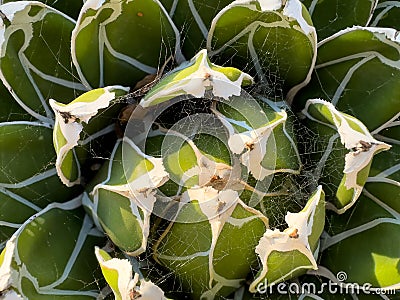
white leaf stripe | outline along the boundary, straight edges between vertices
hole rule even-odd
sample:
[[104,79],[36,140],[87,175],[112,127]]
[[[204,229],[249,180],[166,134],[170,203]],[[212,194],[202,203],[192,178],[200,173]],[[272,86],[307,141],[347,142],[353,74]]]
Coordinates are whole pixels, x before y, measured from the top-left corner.
[[400,219],[388,218],[378,218],[363,224],[359,226],[345,231],[333,236],[327,236],[325,240],[324,238],[322,241],[321,247],[321,251],[325,251],[328,248],[352,236],[373,228],[382,224],[389,224],[400,225]]
[[56,168],[52,168],[41,173],[34,175],[31,177],[19,182],[15,183],[0,183],[0,188],[16,189],[28,187],[28,186],[38,182],[41,181],[45,180],[57,174]]
[[20,227],[23,224],[12,223],[4,221],[1,221],[0,219],[0,227],[3,226],[5,227],[16,228],[16,229]]
[[[136,68],[149,74],[154,74],[157,72],[157,68],[147,65],[132,57],[126,55],[115,50],[112,46],[108,39],[107,34],[104,27],[100,27],[102,36],[104,39],[104,44],[111,55],[112,55],[117,59],[125,62],[130,65],[131,65]],[[104,70],[104,68],[101,68],[102,73]],[[99,37],[99,41],[103,38]]]
[[375,9],[375,11],[379,11],[377,10],[382,9],[376,16],[374,20],[370,23],[370,26],[376,27],[378,24],[382,19],[389,11],[393,9],[400,8],[400,2],[398,1],[384,1],[379,3],[378,3]]
[[87,238],[89,233],[93,226],[93,224],[88,215],[85,215],[80,232],[78,236],[73,250],[69,258],[64,270],[59,279],[56,280],[52,283],[46,286],[41,287],[39,291],[44,291],[52,289],[62,284],[66,280],[67,280],[72,269],[77,259],[77,258],[81,251]]
[[194,6],[193,0],[187,0],[191,12],[193,16],[195,21],[203,35],[204,38],[207,38],[208,32],[208,30],[196,9],[195,4]]
[[[382,208],[392,215],[395,219],[400,220],[400,213],[395,210],[385,203],[369,192],[367,188],[364,188],[363,190],[363,194],[366,196],[381,207]],[[399,186],[400,188],[400,185]]]
[[[43,79],[68,88],[81,89],[82,85],[55,77],[42,72],[36,67],[26,58],[25,53],[30,44],[31,40],[37,38],[36,34],[33,29],[33,24],[41,21],[49,14],[55,14],[60,15],[67,20],[75,24],[74,20],[62,13],[40,2],[25,2],[17,4],[13,3],[7,3],[2,5],[2,11],[8,15],[9,20],[17,22],[14,26],[5,27],[2,21],[0,21],[0,55],[1,57],[5,56],[8,42],[14,32],[22,30],[25,38],[24,43],[18,52],[18,57],[22,67],[27,77],[36,93],[39,100],[40,101],[45,112],[45,116],[37,112],[30,108],[17,94],[12,88],[2,72],[0,70],[0,78],[16,100],[27,113],[39,120],[53,125],[53,115],[51,110],[48,105],[44,96],[40,90],[32,76],[31,71]],[[42,12],[31,16],[26,8],[28,5],[37,6],[42,8]]]
[[32,203],[28,200],[18,195],[13,193],[8,190],[1,187],[0,188],[0,193],[1,193],[9,197],[10,197],[20,203],[38,212],[42,210],[41,208]]
[[75,82],[63,79],[62,78],[47,74],[41,71],[35,66],[27,59],[25,60],[26,64],[32,72],[34,72],[37,76],[42,78],[46,81],[49,81],[61,86],[75,90],[82,91],[87,91],[87,88],[80,82]]
[[343,79],[340,83],[331,101],[331,103],[335,106],[337,105],[339,100],[347,85],[352,78],[353,74],[361,67],[369,61],[374,58],[373,56],[369,56],[364,58],[351,67],[348,71]]

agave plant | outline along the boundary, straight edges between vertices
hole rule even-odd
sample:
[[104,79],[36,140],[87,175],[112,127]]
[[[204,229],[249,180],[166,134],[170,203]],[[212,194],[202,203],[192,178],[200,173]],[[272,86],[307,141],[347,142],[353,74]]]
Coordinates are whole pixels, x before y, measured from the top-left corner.
[[157,0],[61,0],[57,1],[0,1],[0,251],[0,299],[119,299],[395,299],[400,286],[400,76],[399,1],[358,1],[353,3],[343,0],[308,1],[290,0],[181,1]]

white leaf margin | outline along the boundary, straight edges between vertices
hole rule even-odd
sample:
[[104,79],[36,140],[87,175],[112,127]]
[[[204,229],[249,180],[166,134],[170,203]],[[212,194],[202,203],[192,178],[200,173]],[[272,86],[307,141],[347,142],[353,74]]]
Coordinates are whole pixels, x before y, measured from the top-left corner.
[[126,259],[110,258],[109,260],[105,260],[103,256],[109,256],[106,252],[98,247],[95,247],[95,253],[96,257],[101,267],[117,271],[118,275],[118,290],[116,291],[112,288],[113,292],[118,300],[117,296],[121,296],[120,300],[131,300],[131,292],[135,291],[140,299],[147,300],[166,300],[164,293],[161,289],[150,281],[147,281],[143,279],[139,281],[139,274],[135,273],[132,279],[133,272],[131,263]]
[[[291,271],[293,272],[301,268],[311,268],[315,270],[319,269],[309,242],[309,238],[312,234],[315,214],[318,206],[323,198],[323,193],[322,186],[318,186],[317,190],[309,200],[304,209],[298,213],[294,213],[288,212],[285,217],[285,220],[288,226],[283,232],[278,229],[272,230],[268,228],[260,240],[255,250],[261,261],[263,266],[261,271],[255,280],[251,283],[249,288],[250,292],[255,293],[257,290],[257,286],[266,276],[268,272],[268,257],[274,250],[282,253],[297,250],[309,259],[311,266],[299,266]],[[268,282],[268,284],[273,284],[285,278],[289,274],[285,274],[274,282]],[[292,237],[295,232],[296,237]]]
[[[134,256],[141,254],[146,250],[148,237],[150,230],[150,219],[156,199],[155,193],[155,189],[165,183],[169,179],[169,175],[165,169],[161,158],[157,158],[144,154],[134,143],[131,139],[125,137],[118,141],[115,146],[111,155],[110,162],[108,166],[107,177],[99,184],[95,185],[90,194],[93,200],[92,202],[85,193],[83,200],[84,204],[90,211],[94,219],[94,222],[99,229],[102,230],[97,212],[99,200],[99,192],[101,189],[116,193],[129,199],[132,213],[136,218],[142,229],[142,244],[140,248],[127,254]],[[113,160],[119,147],[124,143],[127,145],[122,147],[129,147],[144,159],[149,161],[153,165],[152,169],[130,182],[119,185],[109,185],[108,183],[112,175]],[[138,209],[142,209],[143,215],[143,219]]]
[[[118,9],[114,9],[111,17],[115,18],[111,20],[107,19],[104,23],[101,24],[101,27],[117,19],[122,12],[122,2],[128,3],[133,0],[118,1],[102,0],[86,0],[81,9],[74,30],[72,31],[71,42],[71,48],[72,60],[76,68],[81,81],[87,89],[92,89],[87,79],[86,79],[80,66],[76,54],[76,45],[75,41],[81,29],[90,24],[93,19],[97,17],[98,12],[107,1],[114,8],[120,6]],[[174,31],[176,39],[174,57],[179,64],[185,61],[180,45],[181,43],[181,39],[179,31],[176,27],[169,14],[159,0],[151,0],[157,4]],[[157,71],[155,68],[148,66],[131,57],[129,57],[119,52],[119,58],[124,58],[123,60],[131,64],[140,69],[147,70],[147,72],[154,73]],[[100,80],[99,85],[101,88],[104,84],[103,65],[103,61],[99,61],[100,69]],[[84,15],[89,9],[97,11],[96,15],[89,17],[87,21],[82,22]],[[104,48],[106,41],[100,40],[104,44],[99,45],[99,49]],[[100,53],[100,58],[102,58],[104,54]]]
[[[343,213],[353,205],[361,194],[363,187],[357,183],[357,179],[358,173],[370,163],[377,152],[390,149],[391,146],[374,138],[363,123],[357,119],[349,115],[342,113],[336,109],[332,103],[321,99],[309,99],[306,103],[305,107],[302,111],[302,113],[306,118],[329,127],[337,131],[339,135],[342,145],[349,151],[345,156],[345,164],[343,173],[346,178],[344,184],[347,190],[354,189],[353,196],[351,202],[346,205],[342,208],[338,209],[332,206],[328,206],[338,213]],[[334,121],[334,125],[322,122],[314,118],[309,112],[309,108],[314,105],[322,105],[326,107]],[[362,142],[368,143],[371,148],[364,150],[360,150],[352,151],[355,149],[359,149]],[[353,129],[349,123],[349,121],[355,123],[360,129],[360,131]]]
[[242,84],[245,79],[253,83],[253,78],[246,73],[238,70],[240,73],[239,77],[233,81],[229,78],[223,72],[214,70],[213,67],[219,67],[209,62],[206,49],[202,49],[188,62],[184,63],[172,71],[168,76],[173,76],[186,68],[191,67],[198,64],[198,68],[189,75],[182,79],[178,80],[173,80],[163,85],[156,86],[154,90],[150,91],[148,95],[144,97],[140,103],[141,107],[150,107],[157,99],[166,97],[170,99],[178,96],[187,94],[192,95],[196,98],[204,97],[207,90],[212,90],[214,96],[223,98],[227,100],[229,97],[234,95],[239,96],[242,90]]
[[[77,180],[71,182],[62,171],[62,165],[67,154],[77,146],[80,139],[80,135],[83,130],[83,126],[82,122],[88,124],[91,118],[97,115],[99,110],[110,106],[111,101],[115,99],[115,91],[118,90],[129,92],[129,88],[120,86],[111,86],[102,88],[101,89],[105,92],[94,100],[89,102],[83,101],[75,101],[80,98],[84,99],[85,93],[69,104],[64,104],[56,102],[54,99],[50,99],[50,105],[55,114],[55,123],[53,133],[53,142],[57,153],[56,166],[57,173],[63,183],[69,187],[80,183],[80,172],[79,163],[75,156],[75,162],[78,168],[79,175]],[[59,145],[57,137],[58,131],[59,129],[66,142],[64,145]],[[66,121],[65,114],[69,117]]]
[[[262,12],[277,11],[283,7],[282,14],[297,21],[299,25],[298,28],[294,27],[294,29],[304,33],[309,39],[312,44],[314,52],[311,63],[310,68],[304,81],[293,87],[289,91],[286,96],[286,100],[290,106],[293,100],[293,99],[299,90],[310,82],[316,61],[317,57],[317,35],[315,27],[309,25],[303,16],[303,8],[302,3],[298,0],[235,0],[220,11],[213,19],[211,25],[208,35],[206,45],[211,55],[217,54],[225,48],[230,46],[228,43],[218,50],[212,50],[212,40],[218,19],[230,9],[236,6],[244,6],[254,11],[259,11],[256,6],[255,1],[259,4]],[[249,47],[249,50],[253,57],[255,67],[258,73],[263,74],[259,60],[256,56],[254,47]],[[239,37],[251,31],[251,26],[249,26],[239,33]],[[262,26],[262,23],[258,22],[256,26]]]

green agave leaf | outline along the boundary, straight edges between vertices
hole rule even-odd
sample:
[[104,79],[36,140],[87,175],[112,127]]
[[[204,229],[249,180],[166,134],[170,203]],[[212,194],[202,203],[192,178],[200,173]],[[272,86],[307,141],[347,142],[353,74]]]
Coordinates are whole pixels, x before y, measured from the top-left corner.
[[[400,227],[400,168],[399,161],[400,145],[399,140],[400,134],[398,122],[394,121],[382,128],[381,132],[376,133],[375,136],[393,143],[392,149],[377,154],[372,163],[370,173],[359,200],[354,208],[342,216],[331,215],[329,219],[331,225],[328,229],[328,233],[324,239],[323,247],[322,264],[331,271],[326,271],[328,277],[340,271],[347,274],[347,282],[368,283],[375,287],[387,287],[393,290],[400,290],[400,272],[399,268],[400,260],[400,253],[397,246]],[[350,269],[350,262],[348,257],[352,257]]]
[[95,245],[104,242],[104,238],[94,227],[88,216],[84,216],[84,211],[80,208],[81,202],[79,197],[65,204],[53,203],[26,221],[9,240],[1,256],[0,263],[0,291],[14,291],[26,299],[72,299],[96,299],[102,284],[100,280],[101,276],[98,271],[97,263],[93,251]]
[[172,56],[179,62],[183,60],[180,50],[180,36],[174,24],[163,7],[158,1],[148,0],[119,1],[103,0],[87,0],[83,6],[73,33],[71,46],[73,59],[83,84],[88,87],[102,87],[108,85],[119,84],[132,87],[147,75],[156,73],[158,67]]
[[341,214],[354,204],[360,195],[368,176],[372,160],[374,155],[391,147],[387,144],[376,140],[370,133],[364,124],[357,119],[351,116],[340,112],[329,102],[317,99],[307,101],[306,106],[302,112],[307,119],[308,126],[317,134],[321,142],[321,146],[320,155],[316,154],[318,161],[314,172],[314,176],[329,187],[327,195],[334,207],[330,207]]
[[322,1],[310,0],[302,0],[303,4],[307,7],[317,32],[318,39],[321,40],[326,38],[343,29],[345,29],[354,25],[365,26],[367,25],[371,18],[375,8],[379,0],[360,0],[349,2],[345,0],[326,0]]
[[51,145],[52,137],[52,130],[49,125],[37,122],[19,121],[12,122],[0,123],[0,208],[0,247],[27,218],[38,212],[47,205],[56,199],[60,202],[65,202],[78,194],[79,190],[66,188],[59,179],[56,173],[55,162],[55,152]]
[[[113,111],[104,113],[106,109],[112,105],[112,100],[127,93],[130,90],[121,86],[111,86],[109,87],[101,88],[90,91],[82,95],[68,104],[59,103],[52,99],[50,100],[50,104],[56,116],[53,134],[53,141],[57,156],[56,167],[57,173],[64,184],[68,186],[72,186],[80,183],[81,179],[80,163],[74,149],[79,143],[84,144],[91,141],[92,139],[110,132],[114,129],[108,125],[113,122],[106,118],[108,115],[114,117]],[[84,141],[82,134],[84,128],[88,136]],[[96,116],[102,116],[95,121]],[[85,127],[85,123],[89,125]],[[92,123],[96,123],[94,127]]]
[[[217,137],[206,134],[196,134],[191,140],[187,137],[193,130],[193,123],[202,126],[201,121],[197,122],[196,119],[191,119],[186,123],[180,123],[177,129],[173,127],[169,130],[162,128],[159,130],[166,131],[161,146],[161,155],[163,163],[170,179],[180,187],[184,189],[196,186],[218,185],[225,186],[228,182],[232,172],[234,171],[230,161],[230,154],[223,140],[218,138],[224,138],[222,135]],[[210,144],[216,145],[215,149],[210,149]]]
[[262,262],[262,268],[250,286],[249,290],[254,293],[257,292],[257,286],[266,283],[266,285],[274,284],[303,274],[309,269],[317,269],[317,264],[314,257],[314,252],[317,248],[319,243],[319,238],[323,230],[325,219],[325,210],[324,193],[321,186],[312,194],[303,210],[298,213],[292,213],[288,212],[285,218],[288,228],[283,231],[267,229],[260,241],[255,250]]
[[380,0],[375,8],[373,16],[369,26],[380,27],[384,27],[393,28],[400,31],[400,22],[398,17],[400,12],[400,1],[396,0],[387,1],[383,0]]
[[[350,210],[343,215],[332,214],[329,218],[330,225],[321,245],[322,254],[321,265],[329,269],[327,270],[322,270],[325,277],[335,278],[335,274],[343,271],[346,275],[344,283],[371,284],[371,289],[376,288],[400,289],[400,272],[399,268],[400,260],[399,242],[400,233],[400,216],[399,211],[392,208],[381,199],[366,191],[360,198],[353,209]],[[398,202],[400,198],[398,193],[397,195],[392,195]]]
[[131,140],[125,138],[122,140],[118,141],[110,158],[110,163],[104,165],[100,171],[99,175],[94,180],[88,190],[91,190],[90,194],[85,194],[83,202],[86,208],[92,216],[97,226],[105,232],[113,242],[122,250],[130,255],[138,255],[146,250],[150,224],[150,216],[156,199],[154,190],[168,179],[168,173],[165,172],[161,158],[154,158],[143,154],[140,150]]
[[400,69],[399,65],[400,59],[400,43],[395,29],[354,27],[342,31],[318,43],[318,55],[316,67],[309,85],[300,91],[293,104],[301,110],[308,99],[317,98],[328,99],[339,110],[354,116],[366,125],[370,131],[376,130],[383,124],[395,119],[399,116],[400,98]]
[[132,266],[128,259],[124,259],[112,258],[107,252],[97,247],[96,246],[95,253],[103,274],[106,280],[110,286],[114,294],[116,300],[135,299],[139,298],[145,300],[151,300],[155,299],[160,300],[167,300],[164,296],[164,292],[158,287],[150,281],[142,279],[139,282],[139,274],[136,273],[132,279]]
[[242,170],[241,183],[244,189],[241,199],[251,207],[255,207],[274,220],[284,220],[274,214],[282,211],[281,218],[285,215],[287,208],[292,206],[288,203],[295,203],[294,198],[286,199],[276,197],[287,195],[295,186],[288,175],[293,174],[299,174],[302,166],[292,126],[292,117],[285,109],[281,109],[273,102],[261,97],[259,101],[252,98],[232,96],[227,102],[219,102],[214,104],[212,111],[221,121],[228,132],[229,138],[227,144],[230,150],[238,159],[244,170]]
[[[39,1],[58,10],[64,13],[74,19],[76,19],[78,16],[82,6],[85,1],[86,0],[41,0]],[[22,0],[4,0],[1,2],[6,3],[11,2],[24,1]]]
[[39,2],[20,1],[3,4],[0,8],[5,16],[0,22],[0,76],[5,86],[9,90],[20,106],[34,118],[47,123],[53,123],[53,115],[48,104],[49,98],[54,98],[64,103],[75,97],[87,89],[79,81],[76,71],[71,63],[70,44],[70,38],[75,23],[72,19],[48,6]]
[[226,99],[233,95],[240,95],[242,87],[253,83],[252,77],[245,73],[235,68],[229,67],[221,67],[211,63],[208,57],[206,50],[201,50],[198,54],[189,61],[184,63],[165,76],[161,81],[150,90],[140,103],[141,107],[147,107],[162,103],[182,95],[191,95],[197,98],[201,98],[205,96],[206,91],[212,90],[214,96]]
[[191,292],[195,299],[214,299],[214,297],[226,297],[243,283],[252,266],[256,261],[254,248],[268,225],[268,219],[256,210],[249,207],[240,200],[237,192],[229,189],[220,191],[210,187],[188,189],[182,196],[181,202],[188,204],[182,206],[176,218],[169,226],[154,246],[154,258],[162,265],[173,271],[176,276],[180,279],[185,289]]
[[182,46],[182,51],[186,57],[191,57],[195,55],[199,49],[204,48],[211,23],[213,19],[219,11],[234,0],[214,0],[208,1],[196,0],[186,1],[160,0],[168,12],[174,22],[181,32]]
[[245,71],[258,76],[259,80],[267,85],[272,95],[277,97],[286,96],[291,99],[300,88],[307,84],[310,79],[312,70],[314,66],[316,57],[316,34],[307,11],[298,0],[281,1],[277,0],[250,0],[246,1],[235,1],[221,10],[213,20],[207,41],[207,48],[213,56],[217,56],[225,62],[226,57],[231,57],[234,65],[244,67]]
[[2,82],[0,82],[0,122],[20,121],[24,120],[28,121],[32,120],[32,116],[29,115],[15,100],[9,92]]
[[[235,154],[240,155],[241,164],[244,165],[254,178],[258,180],[262,180],[266,177],[278,173],[286,173],[299,174],[301,166],[300,158],[295,141],[286,129],[286,123],[288,119],[287,111],[278,108],[273,102],[267,102],[247,101],[241,97],[231,97],[230,101],[226,103],[222,102],[215,104],[212,110],[221,120],[229,132],[229,138],[228,143],[231,151]],[[287,153],[281,150],[288,149]],[[280,149],[279,153],[275,149]]]

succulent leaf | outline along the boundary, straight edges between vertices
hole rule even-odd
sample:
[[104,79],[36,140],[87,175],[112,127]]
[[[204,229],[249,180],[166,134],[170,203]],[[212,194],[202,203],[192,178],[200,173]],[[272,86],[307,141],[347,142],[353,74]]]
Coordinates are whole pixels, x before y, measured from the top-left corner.
[[[343,174],[340,182],[334,181],[337,189],[332,191],[329,196],[335,206],[338,213],[342,213],[354,204],[360,195],[364,185],[367,179],[373,156],[379,152],[389,149],[391,145],[375,140],[363,123],[353,117],[340,112],[334,107],[332,103],[319,99],[307,100],[306,106],[302,112],[305,117],[317,128],[323,126],[328,127],[318,131],[322,137],[329,141],[317,165],[315,173],[319,179],[326,164],[330,155],[335,152],[333,149],[333,142],[338,139],[343,146],[347,151],[344,157],[336,157],[334,162],[336,170],[339,166],[343,166]],[[324,182],[328,183],[330,174],[329,173],[322,176]]]
[[[267,84],[273,96],[281,97],[286,95],[290,100],[300,88],[307,84],[310,79],[312,70],[314,66],[316,57],[316,34],[307,11],[298,0],[279,1],[259,0],[255,1],[251,0],[245,1],[238,0],[233,2],[220,11],[213,20],[207,41],[207,48],[212,56],[225,57],[231,57],[234,64],[242,67],[246,71],[257,76],[261,82]],[[290,46],[286,43],[290,39]],[[283,89],[284,95],[281,95]]]
[[168,0],[161,0],[160,2],[164,5],[172,19],[180,31],[182,42],[182,51],[186,57],[191,57],[195,55],[199,49],[205,47],[205,45],[209,29],[212,21],[215,16],[220,10],[233,1],[234,0],[229,0],[209,1],[205,2],[201,0],[178,1]]
[[[393,144],[392,148],[376,155],[372,163],[369,175],[361,196],[354,208],[342,215],[333,215],[329,217],[330,226],[322,242],[322,265],[328,268],[326,272],[326,277],[341,271],[347,273],[347,279],[345,283],[352,283],[356,282],[361,285],[366,282],[372,285],[372,289],[385,287],[400,290],[400,273],[398,268],[400,253],[397,244],[400,227],[400,168],[398,159],[400,134],[398,122],[394,121],[374,135],[383,140],[390,140]],[[348,256],[352,259],[350,263]],[[345,253],[346,255],[339,255]]]
[[227,67],[222,67],[212,64],[208,58],[206,50],[202,50],[188,62],[184,63],[166,76],[142,99],[140,105],[146,107],[165,102],[173,98],[183,95],[191,95],[197,98],[205,97],[206,90],[211,90],[214,96],[226,99],[233,95],[239,96],[241,92],[241,87],[253,83],[252,77],[245,73],[235,68]]
[[174,24],[159,1],[147,0],[143,1],[133,0],[114,1],[110,0],[87,0],[82,8],[76,26],[72,34],[71,48],[73,61],[77,68],[80,77],[85,86],[93,88],[119,84],[126,86],[133,86],[147,75],[157,73],[157,68],[172,56],[180,63],[183,59],[180,50],[180,36]]
[[[39,2],[20,1],[3,4],[0,8],[5,16],[0,22],[0,76],[4,84],[21,107],[33,117],[47,123],[53,123],[53,115],[48,103],[49,98],[54,98],[63,103],[70,100],[87,89],[79,82],[76,71],[71,64],[71,58],[69,41],[75,23],[72,19],[60,12]],[[36,55],[39,51],[40,55]]]
[[[154,256],[156,260],[173,271],[180,278],[187,289],[191,289],[195,298],[212,299],[217,295],[221,296],[228,295],[241,285],[256,259],[254,249],[259,238],[268,226],[268,219],[258,211],[247,206],[241,201],[237,192],[230,189],[219,191],[211,187],[189,189],[183,193],[181,202],[188,204],[181,208],[175,219],[157,242],[154,248]],[[195,232],[197,242],[193,244],[193,236]],[[234,237],[241,236],[240,240]],[[227,243],[233,247],[227,246]]]
[[388,1],[382,0],[377,2],[378,3],[374,11],[373,17],[368,25],[376,27],[382,27],[393,28],[400,31],[400,22],[398,18],[400,11],[400,1],[397,0],[393,1]]
[[[357,283],[361,286],[366,283],[371,285],[371,291],[375,288],[390,288],[394,290],[400,290],[400,273],[398,267],[400,260],[400,253],[397,245],[399,244],[400,214],[390,206],[385,203],[379,198],[366,191],[361,196],[354,208],[342,215],[332,214],[329,219],[330,227],[321,244],[322,257],[321,261],[321,265],[328,268],[325,272],[329,274],[336,274],[339,272],[345,272],[347,277],[344,283]],[[395,198],[399,201],[399,196]]]
[[[399,1],[371,0],[262,0],[58,0],[22,1],[0,0],[0,194],[0,299],[62,300],[111,299],[121,300],[216,299],[338,299],[329,288],[332,282],[343,288],[358,288],[355,294],[339,296],[344,299],[375,299],[380,291],[400,291],[399,227],[400,223],[400,66]],[[280,293],[282,285],[288,287],[291,295]],[[319,288],[319,292],[305,291],[302,287]],[[363,284],[373,287],[363,291]]]
[[0,269],[0,291],[14,291],[26,299],[47,299],[51,296],[55,299],[95,299],[99,293],[98,287],[95,283],[101,278],[96,273],[96,261],[94,257],[89,255],[95,245],[105,240],[94,227],[88,216],[84,216],[83,211],[80,207],[81,203],[80,197],[63,204],[55,203],[50,205],[27,220],[15,233],[8,242],[2,254]]
[[[285,124],[287,120],[287,113],[283,110],[275,110],[266,105],[261,106],[263,110],[259,110],[260,106],[257,102],[245,102],[239,97],[233,97],[228,105],[222,104],[218,104],[223,113],[219,112],[215,106],[214,112],[221,120],[229,132],[229,138],[228,143],[231,151],[235,154],[240,155],[240,161],[245,166],[255,179],[262,180],[266,177],[279,172],[298,173],[300,164],[297,164],[297,169],[281,168],[275,165],[276,159],[276,143],[284,143],[287,141],[292,142],[292,146],[296,147],[294,141],[289,137],[285,131]],[[275,134],[282,130],[285,136],[276,141]],[[242,113],[248,111],[245,116],[252,116],[251,120],[244,118],[244,116],[238,116],[237,110]]]
[[[90,120],[98,114],[100,110],[108,108],[112,104],[112,100],[127,93],[129,89],[121,86],[111,86],[90,91],[82,95],[68,104],[59,103],[50,98],[50,105],[54,112],[55,116],[55,122],[53,136],[54,147],[56,151],[57,155],[56,167],[57,173],[64,184],[68,186],[72,186],[80,183],[80,164],[76,155],[74,149],[78,144],[81,139],[81,134],[85,127],[84,123],[89,124]],[[99,137],[101,129],[108,127],[103,125],[103,127],[95,134]],[[96,133],[89,130],[89,135]],[[109,125],[109,120],[106,119],[106,125]]]
[[99,263],[105,278],[113,292],[116,300],[128,300],[138,298],[145,300],[165,300],[164,293],[161,289],[151,282],[143,279],[139,281],[139,274],[136,274],[132,279],[132,266],[129,261],[130,260],[124,259],[112,258],[107,252],[97,247],[95,249],[96,257]]
[[55,160],[55,152],[51,145],[52,137],[52,130],[49,125],[37,122],[21,121],[0,123],[0,213],[0,248],[3,248],[3,244],[24,221],[56,199],[60,202],[64,202],[77,195],[78,189],[67,189],[61,182],[58,177],[54,166]]
[[[41,0],[39,1],[54,8],[64,13],[72,18],[76,19],[78,16],[81,8],[85,0]],[[2,3],[14,2],[19,1],[24,1],[22,0],[3,0]]]
[[124,251],[131,255],[138,255],[146,250],[150,224],[150,218],[156,198],[154,190],[168,179],[168,173],[166,173],[161,159],[148,156],[142,153],[140,149],[129,139],[125,139],[118,141],[111,156],[109,164],[104,165],[99,175],[92,184],[93,187],[89,195],[85,195],[84,200],[84,204],[94,219],[98,227],[106,232],[112,241]]
[[318,40],[324,39],[342,30],[355,25],[363,26],[367,26],[373,14],[379,0],[360,0],[352,2],[351,4],[345,0],[330,0],[326,1],[306,0],[302,0],[303,4],[307,7],[312,19],[314,25],[317,31]]
[[299,110],[303,108],[308,99],[320,98],[329,100],[339,110],[355,117],[365,124],[371,132],[377,129],[385,123],[389,123],[400,115],[398,107],[400,107],[400,90],[399,86],[400,74],[400,41],[396,30],[388,28],[372,28],[354,27],[343,30],[318,43],[318,56],[316,65],[310,84],[300,91],[293,103]]
[[312,194],[303,210],[298,213],[292,213],[288,212],[285,218],[288,228],[283,231],[267,229],[260,241],[255,250],[262,262],[262,269],[250,286],[250,291],[255,294],[257,285],[266,280],[268,285],[276,283],[299,275],[309,269],[317,269],[317,264],[314,256],[314,252],[318,246],[318,241],[323,229],[325,221],[325,210],[324,193],[321,186]]

